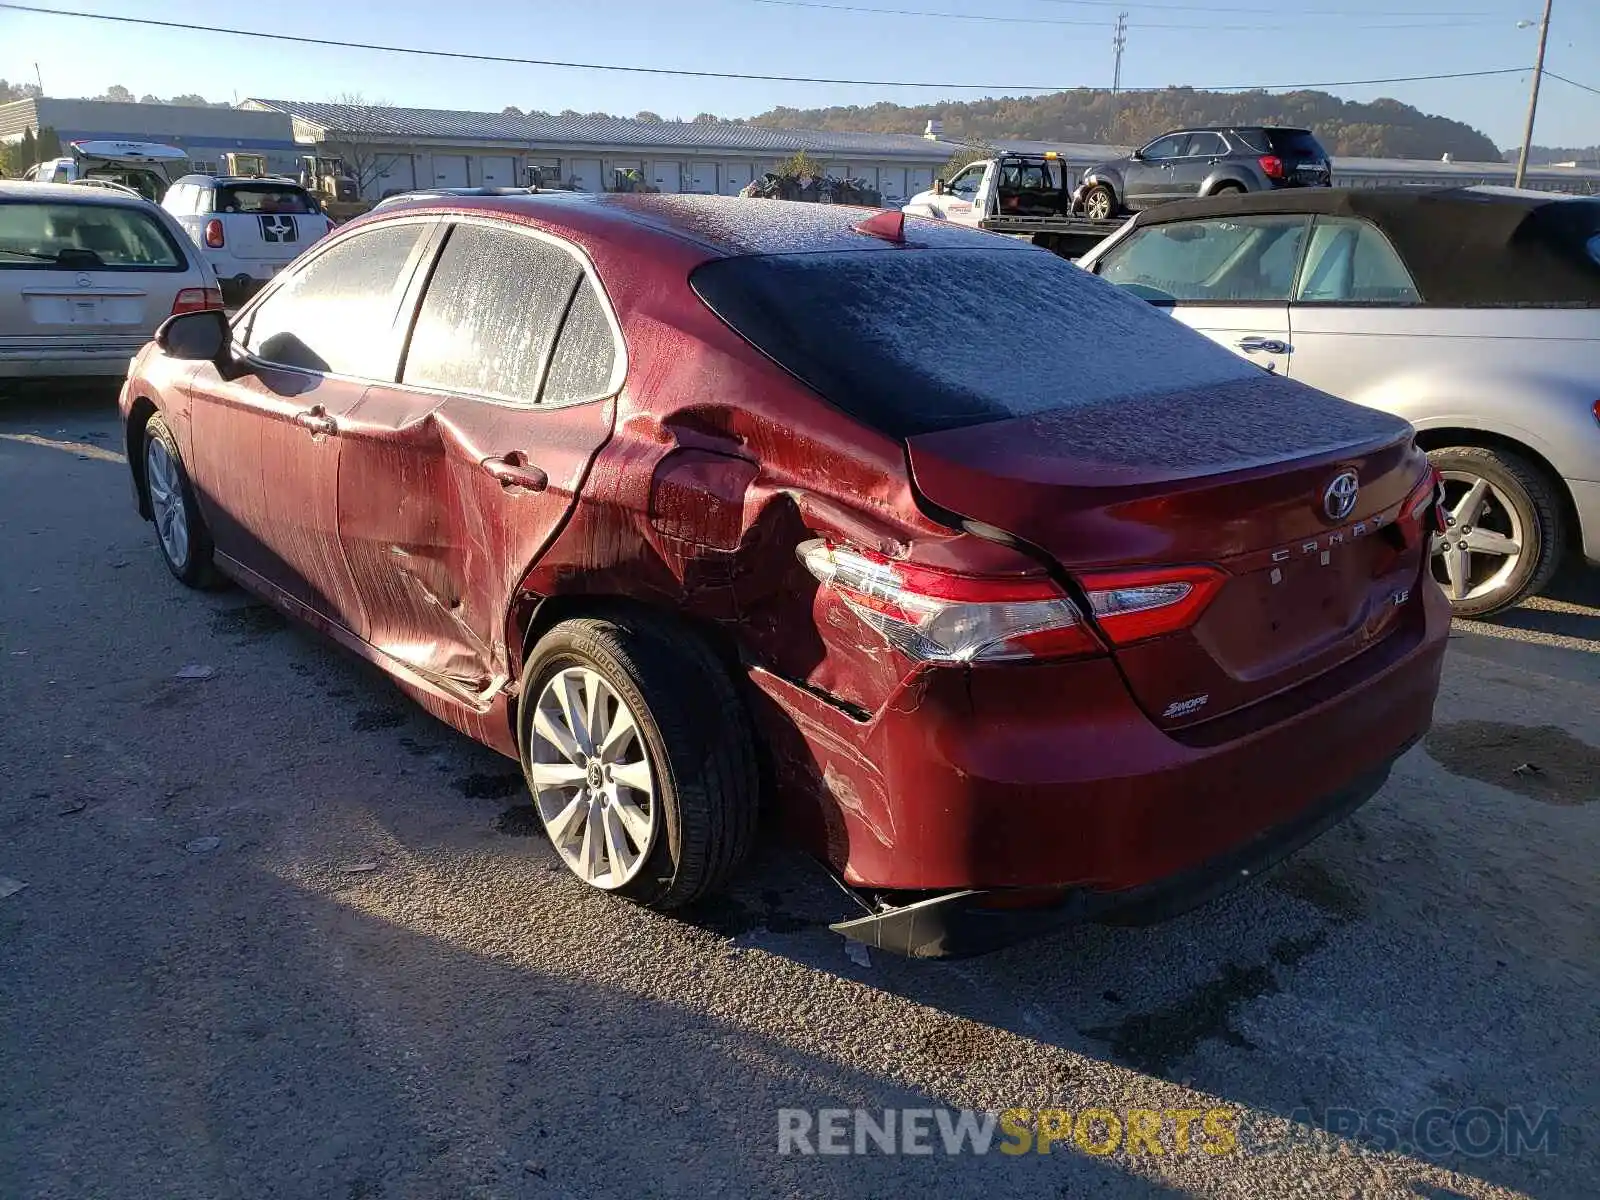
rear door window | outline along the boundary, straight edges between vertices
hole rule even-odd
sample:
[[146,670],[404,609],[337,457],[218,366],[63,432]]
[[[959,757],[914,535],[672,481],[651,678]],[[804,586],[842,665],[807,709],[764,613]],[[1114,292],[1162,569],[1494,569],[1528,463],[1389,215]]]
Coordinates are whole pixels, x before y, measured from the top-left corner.
[[1422,299],[1405,265],[1384,234],[1369,222],[1350,218],[1318,217],[1315,221],[1310,242],[1297,283],[1294,300],[1301,303],[1368,304],[1416,304]]
[[575,257],[557,245],[521,232],[472,223],[455,225],[439,257],[418,310],[403,367],[404,384],[459,392],[515,404],[535,404],[557,332],[583,272]]
[[409,278],[412,255],[428,226],[418,221],[370,228],[337,243],[300,266],[253,309],[244,341],[248,352],[267,362],[309,371],[393,382],[399,353],[393,332],[396,313]]
[[1287,302],[1291,293],[1309,218],[1301,216],[1264,215],[1159,224],[1137,230],[1100,260],[1097,272],[1105,280],[1129,288],[1155,302],[1234,304]]
[[0,269],[52,269],[78,271],[181,271],[187,269],[185,256],[164,225],[140,209],[113,204],[42,203],[8,200],[0,202]]
[[1221,135],[1211,132],[1198,132],[1191,135],[1187,148],[1186,155],[1190,157],[1221,156],[1228,153],[1228,147]]

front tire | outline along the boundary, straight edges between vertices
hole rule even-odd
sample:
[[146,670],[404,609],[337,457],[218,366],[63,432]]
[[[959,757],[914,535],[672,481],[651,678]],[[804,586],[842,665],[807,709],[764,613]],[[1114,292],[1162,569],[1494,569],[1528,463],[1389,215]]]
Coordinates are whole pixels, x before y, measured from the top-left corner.
[[210,533],[198,506],[192,485],[174,437],[160,413],[149,418],[144,431],[144,484],[162,558],[175,578],[191,588],[207,588],[218,580],[213,564],[214,549]]
[[518,726],[522,762],[535,809],[562,861],[583,881],[657,910],[674,910],[723,888],[748,852],[754,835],[759,786],[753,741],[746,713],[725,667],[695,635],[643,615],[621,614],[561,621],[542,637],[527,658]]
[[1451,446],[1429,451],[1429,461],[1440,471],[1445,483],[1446,532],[1435,540],[1432,569],[1458,617],[1482,617],[1497,613],[1542,590],[1557,570],[1565,540],[1565,515],[1556,487],[1546,471],[1512,451],[1468,446]]

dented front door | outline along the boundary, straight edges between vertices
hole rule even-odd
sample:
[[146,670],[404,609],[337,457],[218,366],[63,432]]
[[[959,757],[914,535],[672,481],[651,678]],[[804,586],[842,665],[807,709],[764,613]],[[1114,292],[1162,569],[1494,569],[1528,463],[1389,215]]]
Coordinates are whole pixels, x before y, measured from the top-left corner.
[[595,336],[598,294],[575,253],[546,238],[487,222],[469,221],[451,229],[420,300],[399,385],[371,387],[341,427],[339,533],[365,613],[369,641],[379,650],[468,703],[488,697],[504,681],[521,647],[508,648],[505,622],[515,588],[576,499],[593,457],[610,435],[620,364],[609,317],[602,311]]

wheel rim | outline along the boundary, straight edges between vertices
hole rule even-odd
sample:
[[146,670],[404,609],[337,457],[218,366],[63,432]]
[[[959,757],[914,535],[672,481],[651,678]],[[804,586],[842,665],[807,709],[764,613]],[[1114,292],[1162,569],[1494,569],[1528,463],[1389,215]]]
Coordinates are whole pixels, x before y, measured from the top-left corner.
[[1097,191],[1088,196],[1087,207],[1088,216],[1094,219],[1104,219],[1110,215],[1110,198],[1103,192]]
[[1447,532],[1434,538],[1432,566],[1435,578],[1453,603],[1480,599],[1503,588],[1520,564],[1525,544],[1524,529],[1517,510],[1504,491],[1482,477],[1465,471],[1443,471]]
[[559,671],[547,681],[539,695],[533,720],[528,770],[539,815],[552,842],[569,868],[588,884],[607,890],[622,887],[638,875],[653,847],[658,823],[653,771],[635,715],[613,688],[594,670],[576,665]]
[[187,562],[188,536],[185,506],[178,466],[160,438],[150,438],[146,454],[146,479],[153,516],[161,545],[171,561],[181,569]]

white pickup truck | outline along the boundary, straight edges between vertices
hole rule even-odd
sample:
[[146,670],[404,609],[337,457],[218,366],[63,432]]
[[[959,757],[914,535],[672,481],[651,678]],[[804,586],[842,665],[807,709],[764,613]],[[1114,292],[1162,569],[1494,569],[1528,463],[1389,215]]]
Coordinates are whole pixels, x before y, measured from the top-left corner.
[[901,210],[908,214],[936,218],[992,232],[1025,238],[1066,258],[1084,253],[1121,227],[1123,220],[1095,220],[1072,215],[1072,191],[1064,162],[1053,151],[1042,154],[1005,154],[963,166],[948,182],[936,181],[934,187],[913,197]]
[[168,187],[176,179],[188,171],[188,154],[180,148],[160,143],[101,139],[70,142],[67,156],[44,161],[30,168],[24,175],[26,181],[46,183],[69,183],[94,180],[116,183],[133,189],[152,202],[159,203]]

